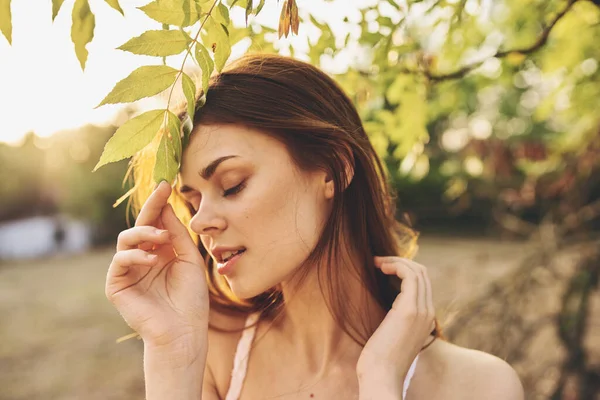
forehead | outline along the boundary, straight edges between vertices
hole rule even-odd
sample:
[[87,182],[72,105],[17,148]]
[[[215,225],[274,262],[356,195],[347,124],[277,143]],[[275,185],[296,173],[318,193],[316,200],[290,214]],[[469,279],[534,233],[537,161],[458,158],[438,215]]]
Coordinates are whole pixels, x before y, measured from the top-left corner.
[[189,144],[183,154],[181,171],[182,177],[189,177],[219,157],[234,155],[250,161],[276,159],[288,153],[283,144],[261,131],[243,126],[237,125],[200,125],[193,130]]

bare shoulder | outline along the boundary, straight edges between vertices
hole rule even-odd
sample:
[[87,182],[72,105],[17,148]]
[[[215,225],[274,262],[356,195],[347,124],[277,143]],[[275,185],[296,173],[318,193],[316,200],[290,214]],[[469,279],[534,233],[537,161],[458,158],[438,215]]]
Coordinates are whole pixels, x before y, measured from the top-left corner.
[[224,398],[229,385],[235,352],[245,322],[246,316],[242,314],[235,315],[226,314],[211,310],[209,316],[209,325],[211,328],[208,332],[207,372],[211,375],[212,381],[215,386],[220,397]]
[[476,350],[461,347],[442,340],[438,340],[436,346],[432,346],[432,356],[438,359],[437,361],[444,365],[444,388],[439,388],[447,394],[442,398],[448,398],[447,393],[453,393],[457,395],[452,398],[461,399],[515,400],[524,400],[524,394],[521,382],[515,370],[505,361],[491,354]]

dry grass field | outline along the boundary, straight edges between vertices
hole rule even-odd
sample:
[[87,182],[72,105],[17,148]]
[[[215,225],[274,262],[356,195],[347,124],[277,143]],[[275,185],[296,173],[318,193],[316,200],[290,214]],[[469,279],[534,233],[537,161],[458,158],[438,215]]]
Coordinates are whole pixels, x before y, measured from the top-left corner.
[[[115,339],[131,332],[118,313],[106,300],[103,293],[105,275],[113,250],[107,248],[76,256],[59,256],[42,260],[0,264],[0,400],[80,400],[143,399],[142,342],[133,339],[116,345]],[[440,317],[443,321],[469,299],[485,290],[490,281],[505,274],[521,260],[527,244],[481,239],[462,239],[424,236],[417,260],[429,267]]]

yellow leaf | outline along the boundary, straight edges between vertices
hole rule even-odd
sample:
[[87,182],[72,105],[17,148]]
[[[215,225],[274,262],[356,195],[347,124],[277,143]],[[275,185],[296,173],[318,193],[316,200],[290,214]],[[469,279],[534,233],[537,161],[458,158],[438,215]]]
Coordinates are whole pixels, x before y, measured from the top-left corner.
[[187,101],[187,113],[193,121],[195,111],[196,93],[196,86],[193,80],[184,72],[182,75],[182,88]]
[[291,5],[291,18],[290,16],[291,26],[292,32],[297,35],[298,33],[299,25],[299,21],[298,8],[296,3],[295,0],[289,0]]
[[146,13],[151,18],[159,22],[182,27],[193,25],[200,19],[200,8],[195,0],[155,0],[150,3],[138,8]]
[[175,158],[177,162],[177,166],[179,167],[181,160],[182,151],[181,130],[181,122],[179,118],[175,114],[170,111],[167,111],[167,131],[169,138],[172,142],[174,150]]
[[201,43],[197,43],[195,49],[195,53],[196,59],[201,69],[202,73],[202,89],[205,96],[208,89],[209,79],[214,69],[214,63],[210,56],[209,52]]
[[136,54],[163,57],[179,54],[187,49],[191,41],[188,36],[178,30],[151,30],[143,33],[139,36],[131,39],[119,47],[118,49]]
[[259,16],[258,15],[262,10],[265,4],[265,0],[260,0],[260,2],[256,9],[255,16]]
[[247,27],[248,25],[248,19],[250,14],[251,14],[253,7],[253,0],[247,0],[247,2],[245,12],[245,21]]
[[206,39],[214,54],[214,61],[216,72],[221,72],[231,53],[231,47],[228,34],[220,23],[216,22],[213,18],[209,18],[205,26],[207,34],[206,35]]
[[55,18],[60,10],[61,7],[64,1],[65,0],[52,0],[52,20],[53,22]]
[[162,136],[156,155],[156,161],[153,172],[153,179],[156,184],[164,180],[172,184],[178,172],[179,166],[176,157],[176,151],[172,140],[168,136],[166,131]]
[[80,63],[82,70],[84,70],[88,55],[86,45],[92,41],[94,35],[95,21],[95,17],[89,6],[88,0],[75,0],[72,12],[72,17],[71,38],[73,43],[74,43],[76,55]]
[[221,3],[216,7],[211,15],[214,17],[216,21],[226,26],[228,26],[230,22],[229,11],[227,7],[223,4]]
[[120,13],[124,16],[124,13],[120,5],[118,0],[105,0],[107,4]]
[[112,104],[132,102],[140,99],[158,94],[173,84],[179,71],[169,66],[157,65],[152,66],[142,66],[132,72],[128,77],[118,82],[112,90],[102,101],[96,108],[105,104]]
[[278,37],[280,38],[285,35],[287,38],[287,36],[289,29],[289,24],[286,29],[286,25],[288,20],[289,13],[288,15],[288,0],[285,0],[283,4],[280,16],[279,22],[278,33]]
[[11,45],[12,43],[12,32],[11,9],[11,0],[0,0],[0,30],[6,38]]
[[166,110],[152,110],[139,115],[129,120],[119,128],[106,144],[100,159],[93,171],[95,171],[102,166],[109,163],[119,161],[132,156],[146,146],[156,135],[162,124]]

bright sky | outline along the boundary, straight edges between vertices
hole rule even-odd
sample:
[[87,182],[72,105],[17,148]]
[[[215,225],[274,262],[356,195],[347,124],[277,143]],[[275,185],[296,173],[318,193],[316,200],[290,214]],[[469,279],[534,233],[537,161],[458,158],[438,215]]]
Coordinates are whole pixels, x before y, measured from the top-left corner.
[[[125,17],[107,5],[104,0],[90,0],[91,9],[96,16],[95,36],[88,48],[89,54],[85,72],[82,72],[70,38],[71,12],[74,0],[66,0],[54,22],[51,21],[51,2],[46,0],[12,1],[13,42],[11,47],[4,36],[0,35],[0,141],[16,144],[30,131],[44,137],[64,129],[76,128],[87,123],[110,124],[125,105],[107,105],[93,109],[108,93],[117,82],[141,65],[160,64],[160,58],[135,55],[115,49],[121,44],[149,29],[160,29],[160,24],[152,20],[137,8],[150,0],[120,0],[121,5],[125,13]],[[345,35],[345,29],[341,22],[345,15],[352,20],[357,20],[359,5],[375,2],[367,0],[356,1],[350,6],[347,0],[328,2],[322,0],[300,1],[300,14],[305,10],[330,21],[333,31]],[[277,28],[282,1],[268,0],[258,19],[262,24]],[[306,37],[314,38],[316,32],[301,24],[299,37],[282,39],[282,45],[291,40],[296,49],[307,48]],[[236,7],[232,19],[237,26],[243,21],[243,9]],[[183,55],[167,58],[167,64],[177,68],[181,66]],[[151,102],[142,101],[140,105],[145,108],[153,106]]]

